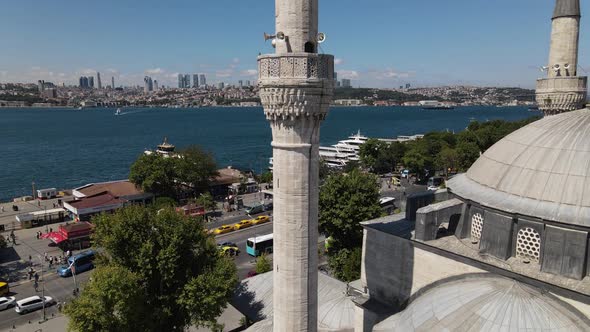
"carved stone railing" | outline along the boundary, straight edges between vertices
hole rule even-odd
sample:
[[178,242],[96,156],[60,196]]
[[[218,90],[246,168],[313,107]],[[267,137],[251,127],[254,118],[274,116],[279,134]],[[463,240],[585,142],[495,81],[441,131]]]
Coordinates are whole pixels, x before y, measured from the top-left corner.
[[316,80],[333,80],[334,74],[334,60],[333,55],[301,53],[294,53],[283,55],[267,55],[259,56],[258,61],[258,69],[260,81],[281,79]]
[[536,100],[539,107],[546,115],[551,115],[584,108],[587,94],[587,77],[557,77],[555,78],[540,79],[537,81],[536,94]]

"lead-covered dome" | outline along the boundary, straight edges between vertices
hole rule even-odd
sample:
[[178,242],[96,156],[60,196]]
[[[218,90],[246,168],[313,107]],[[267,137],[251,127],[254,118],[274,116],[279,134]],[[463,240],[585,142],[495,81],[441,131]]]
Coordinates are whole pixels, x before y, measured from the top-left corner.
[[416,299],[403,311],[386,319],[374,327],[373,332],[410,331],[556,331],[590,331],[590,326],[586,318],[571,306],[549,294],[527,285],[519,283],[513,280],[494,276],[477,276],[479,277],[457,280],[448,282],[427,291]]
[[472,166],[467,173],[455,177],[448,182],[449,189],[458,196],[491,208],[507,212],[540,218],[563,223],[590,227],[590,109],[584,109],[543,118],[512,133],[488,149]]

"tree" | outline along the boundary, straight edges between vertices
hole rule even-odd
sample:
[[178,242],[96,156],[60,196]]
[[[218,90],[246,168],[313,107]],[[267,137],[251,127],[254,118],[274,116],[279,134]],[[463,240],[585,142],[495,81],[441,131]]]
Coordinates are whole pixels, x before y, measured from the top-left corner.
[[211,194],[209,192],[199,195],[195,201],[198,205],[202,207],[207,211],[215,211],[217,205]]
[[174,207],[177,205],[175,200],[169,197],[158,197],[155,199],[154,206],[157,208],[155,209],[170,208]]
[[347,282],[349,282],[360,279],[360,275],[362,260],[362,247],[357,247],[352,249],[342,249],[335,254],[329,257],[328,261],[331,271],[333,271],[335,277],[340,280]]
[[192,145],[180,152],[180,158],[170,158],[177,161],[179,173],[179,180],[183,183],[188,184],[193,189],[195,193],[201,193],[207,191],[210,181],[210,179],[218,175],[216,162],[212,154],[204,151],[198,146]]
[[137,159],[131,167],[129,179],[133,183],[142,188],[144,191],[153,193],[158,196],[167,196],[177,198],[181,192],[187,188],[195,194],[205,192],[208,187],[210,179],[217,175],[217,167],[213,157],[210,153],[204,152],[199,146],[190,146],[175,156],[169,157],[158,154],[142,155]]
[[273,181],[273,173],[269,171],[268,171],[261,174],[259,180],[262,183],[272,183]]
[[370,138],[365,143],[360,146],[359,154],[359,158],[363,167],[370,170],[374,170],[375,167],[380,156],[386,148],[386,143],[374,138]]
[[473,163],[478,159],[480,155],[480,151],[478,146],[474,143],[470,142],[459,142],[456,149],[458,157],[458,165],[461,170],[465,171],[470,168]]
[[443,169],[445,173],[445,177],[448,177],[448,169],[456,169],[458,165],[459,156],[456,150],[449,147],[446,147],[441,150],[437,156],[435,161],[436,165],[439,169]]
[[[187,325],[210,326],[220,314],[230,298],[237,282],[236,268],[233,262],[219,254],[214,240],[207,235],[201,224],[168,208],[159,211],[139,206],[128,206],[111,215],[102,214],[92,220],[95,226],[92,239],[95,246],[101,248],[101,254],[96,263],[100,272],[94,275],[91,284],[82,291],[81,295],[70,303],[66,311],[70,318],[70,329],[75,330],[126,330],[126,326],[139,331],[183,331]],[[128,312],[120,307],[130,303],[141,303]],[[107,320],[113,320],[116,328],[112,329]],[[101,292],[107,292],[102,298],[95,295]],[[84,309],[76,310],[79,305]]]
[[419,178],[423,178],[427,171],[426,170],[432,168],[432,158],[429,154],[425,146],[418,144],[412,144],[406,153],[403,158],[403,165],[413,173],[417,173]]
[[[64,311],[70,318],[69,331],[141,331],[146,329],[140,314],[145,311],[141,288],[137,286],[141,281],[136,274],[121,266],[113,265],[99,267],[93,272],[93,276],[84,289],[83,295],[65,307]],[[90,316],[94,319],[86,319]]]
[[262,254],[257,258],[256,263],[256,273],[258,274],[262,274],[267,272],[272,271],[272,267],[267,255],[266,254]]
[[379,191],[378,180],[375,175],[363,173],[359,169],[354,169],[349,173],[330,176],[321,188],[319,198],[319,229],[324,235],[332,237],[331,248],[328,253],[329,256],[343,248],[351,249],[362,246],[362,231],[361,222],[379,217],[381,213],[379,202]]
[[134,162],[131,167],[129,178],[131,182],[138,186],[143,190],[154,194],[158,196],[164,196],[177,197],[177,188],[178,170],[176,166],[176,158],[168,158],[158,154],[147,155],[143,154]]

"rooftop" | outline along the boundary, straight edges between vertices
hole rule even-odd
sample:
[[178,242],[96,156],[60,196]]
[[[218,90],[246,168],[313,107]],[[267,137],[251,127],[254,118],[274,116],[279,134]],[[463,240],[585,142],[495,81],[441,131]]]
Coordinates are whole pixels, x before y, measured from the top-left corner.
[[128,202],[124,199],[117,198],[113,195],[109,193],[103,193],[93,196],[74,201],[66,202],[71,206],[79,210],[79,209],[96,208],[100,207],[121,204]]
[[114,197],[120,197],[140,195],[144,193],[141,189],[138,188],[132,183],[128,180],[121,180],[117,181],[98,183],[89,184],[74,190],[83,195],[78,197],[88,197],[92,196],[106,192],[110,192]]
[[447,186],[452,193],[493,209],[578,226],[590,227],[590,139],[590,109],[583,109],[546,117],[528,125],[510,134],[487,150],[472,166],[467,173],[455,177],[448,181]]

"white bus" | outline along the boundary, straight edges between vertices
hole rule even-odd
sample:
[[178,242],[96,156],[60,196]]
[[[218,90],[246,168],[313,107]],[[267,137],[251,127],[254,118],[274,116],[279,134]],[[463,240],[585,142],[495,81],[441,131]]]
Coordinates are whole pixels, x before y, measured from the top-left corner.
[[260,236],[253,238],[249,238],[247,241],[247,253],[252,256],[256,257],[262,254],[269,254],[273,252],[273,234],[266,235]]

